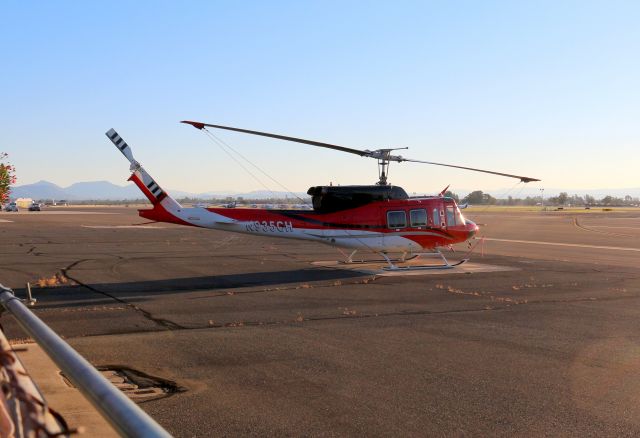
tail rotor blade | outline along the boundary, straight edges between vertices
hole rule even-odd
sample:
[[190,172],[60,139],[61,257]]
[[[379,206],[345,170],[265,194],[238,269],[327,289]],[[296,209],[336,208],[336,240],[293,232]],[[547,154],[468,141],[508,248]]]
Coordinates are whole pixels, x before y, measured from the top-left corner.
[[131,149],[121,136],[112,128],[108,131],[105,134],[120,151],[129,161],[133,165],[135,162]]

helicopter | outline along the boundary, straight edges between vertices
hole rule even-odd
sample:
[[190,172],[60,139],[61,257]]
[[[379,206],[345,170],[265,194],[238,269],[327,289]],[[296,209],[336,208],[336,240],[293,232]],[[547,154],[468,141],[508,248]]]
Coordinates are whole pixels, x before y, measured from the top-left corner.
[[[439,249],[471,240],[479,230],[478,225],[464,217],[454,199],[445,196],[446,188],[436,196],[410,197],[403,188],[388,183],[388,170],[391,162],[409,162],[449,167],[519,179],[523,183],[541,180],[535,178],[455,165],[418,160],[396,155],[394,151],[407,148],[394,148],[363,150],[310,140],[258,131],[185,120],[181,122],[200,130],[215,128],[331,149],[378,160],[378,182],[372,185],[311,186],[306,194],[311,196],[313,210],[209,207],[183,207],[156,182],[133,156],[132,149],[113,128],[105,134],[130,163],[130,178],[151,202],[152,208],[139,210],[139,215],[147,220],[262,236],[298,239],[321,243],[352,250],[345,263],[356,263],[353,258],[357,251],[367,251],[379,254],[387,264],[386,270],[449,269],[464,263],[467,259],[451,264]],[[397,264],[422,255],[434,255],[442,258],[442,264],[418,266],[401,266]],[[392,259],[389,254],[401,253],[398,259]]]

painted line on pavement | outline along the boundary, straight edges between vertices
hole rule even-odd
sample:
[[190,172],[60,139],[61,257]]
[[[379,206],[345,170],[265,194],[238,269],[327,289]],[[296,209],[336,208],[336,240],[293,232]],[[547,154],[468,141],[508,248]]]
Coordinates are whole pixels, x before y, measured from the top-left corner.
[[490,238],[485,237],[484,240],[491,241],[514,243],[516,243],[556,246],[573,247],[596,249],[626,251],[640,252],[640,248],[617,247],[611,246],[603,246],[580,244],[563,243],[553,242],[533,241],[504,239]]
[[621,229],[625,229],[640,230],[640,227],[624,226],[615,226],[597,225],[588,225],[589,227],[594,228],[606,228]]

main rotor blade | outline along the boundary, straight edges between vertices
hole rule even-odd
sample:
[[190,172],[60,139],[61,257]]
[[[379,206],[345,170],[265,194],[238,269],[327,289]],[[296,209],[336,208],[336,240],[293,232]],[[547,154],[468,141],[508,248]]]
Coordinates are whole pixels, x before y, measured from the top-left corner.
[[[320,142],[293,137],[270,133],[205,123],[192,121],[181,121],[181,123],[189,124],[200,130],[208,127],[250,134],[278,139],[321,147],[337,150],[362,156],[381,159],[380,153],[388,150],[366,151]],[[536,181],[540,181],[539,179],[523,176],[509,174],[461,166],[439,163],[410,159],[392,155],[386,155],[384,159],[391,161],[396,161],[400,162],[404,161],[436,165],[473,171],[491,174],[519,179],[525,183]]]
[[509,174],[498,172],[467,167],[462,166],[439,163],[418,160],[410,159],[403,158],[403,161],[413,162],[427,164],[456,168],[473,171],[491,174],[519,179],[525,183],[536,181],[541,181],[541,180],[534,178],[523,176]]
[[205,127],[209,127],[256,135],[300,143],[337,150],[363,156],[371,155],[369,151],[364,151],[331,144],[309,140],[287,136],[263,132],[237,128],[191,121],[182,121],[181,123],[189,124],[198,129],[202,129]]

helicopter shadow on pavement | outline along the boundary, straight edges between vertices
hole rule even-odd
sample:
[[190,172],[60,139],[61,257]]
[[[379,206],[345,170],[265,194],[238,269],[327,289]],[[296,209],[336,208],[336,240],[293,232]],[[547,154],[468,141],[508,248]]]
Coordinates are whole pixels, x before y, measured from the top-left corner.
[[[327,282],[353,279],[372,276],[364,272],[350,271],[339,269],[305,269],[204,276],[156,280],[134,281],[118,283],[96,283],[86,282],[76,285],[33,290],[34,296],[38,301],[35,309],[48,309],[105,305],[114,304],[114,299],[126,301],[130,298],[135,298],[136,303],[158,296],[209,290],[222,292],[229,289],[256,287],[269,287],[280,285],[302,284],[312,282]],[[21,298],[26,296],[26,289],[15,289],[16,295]]]

